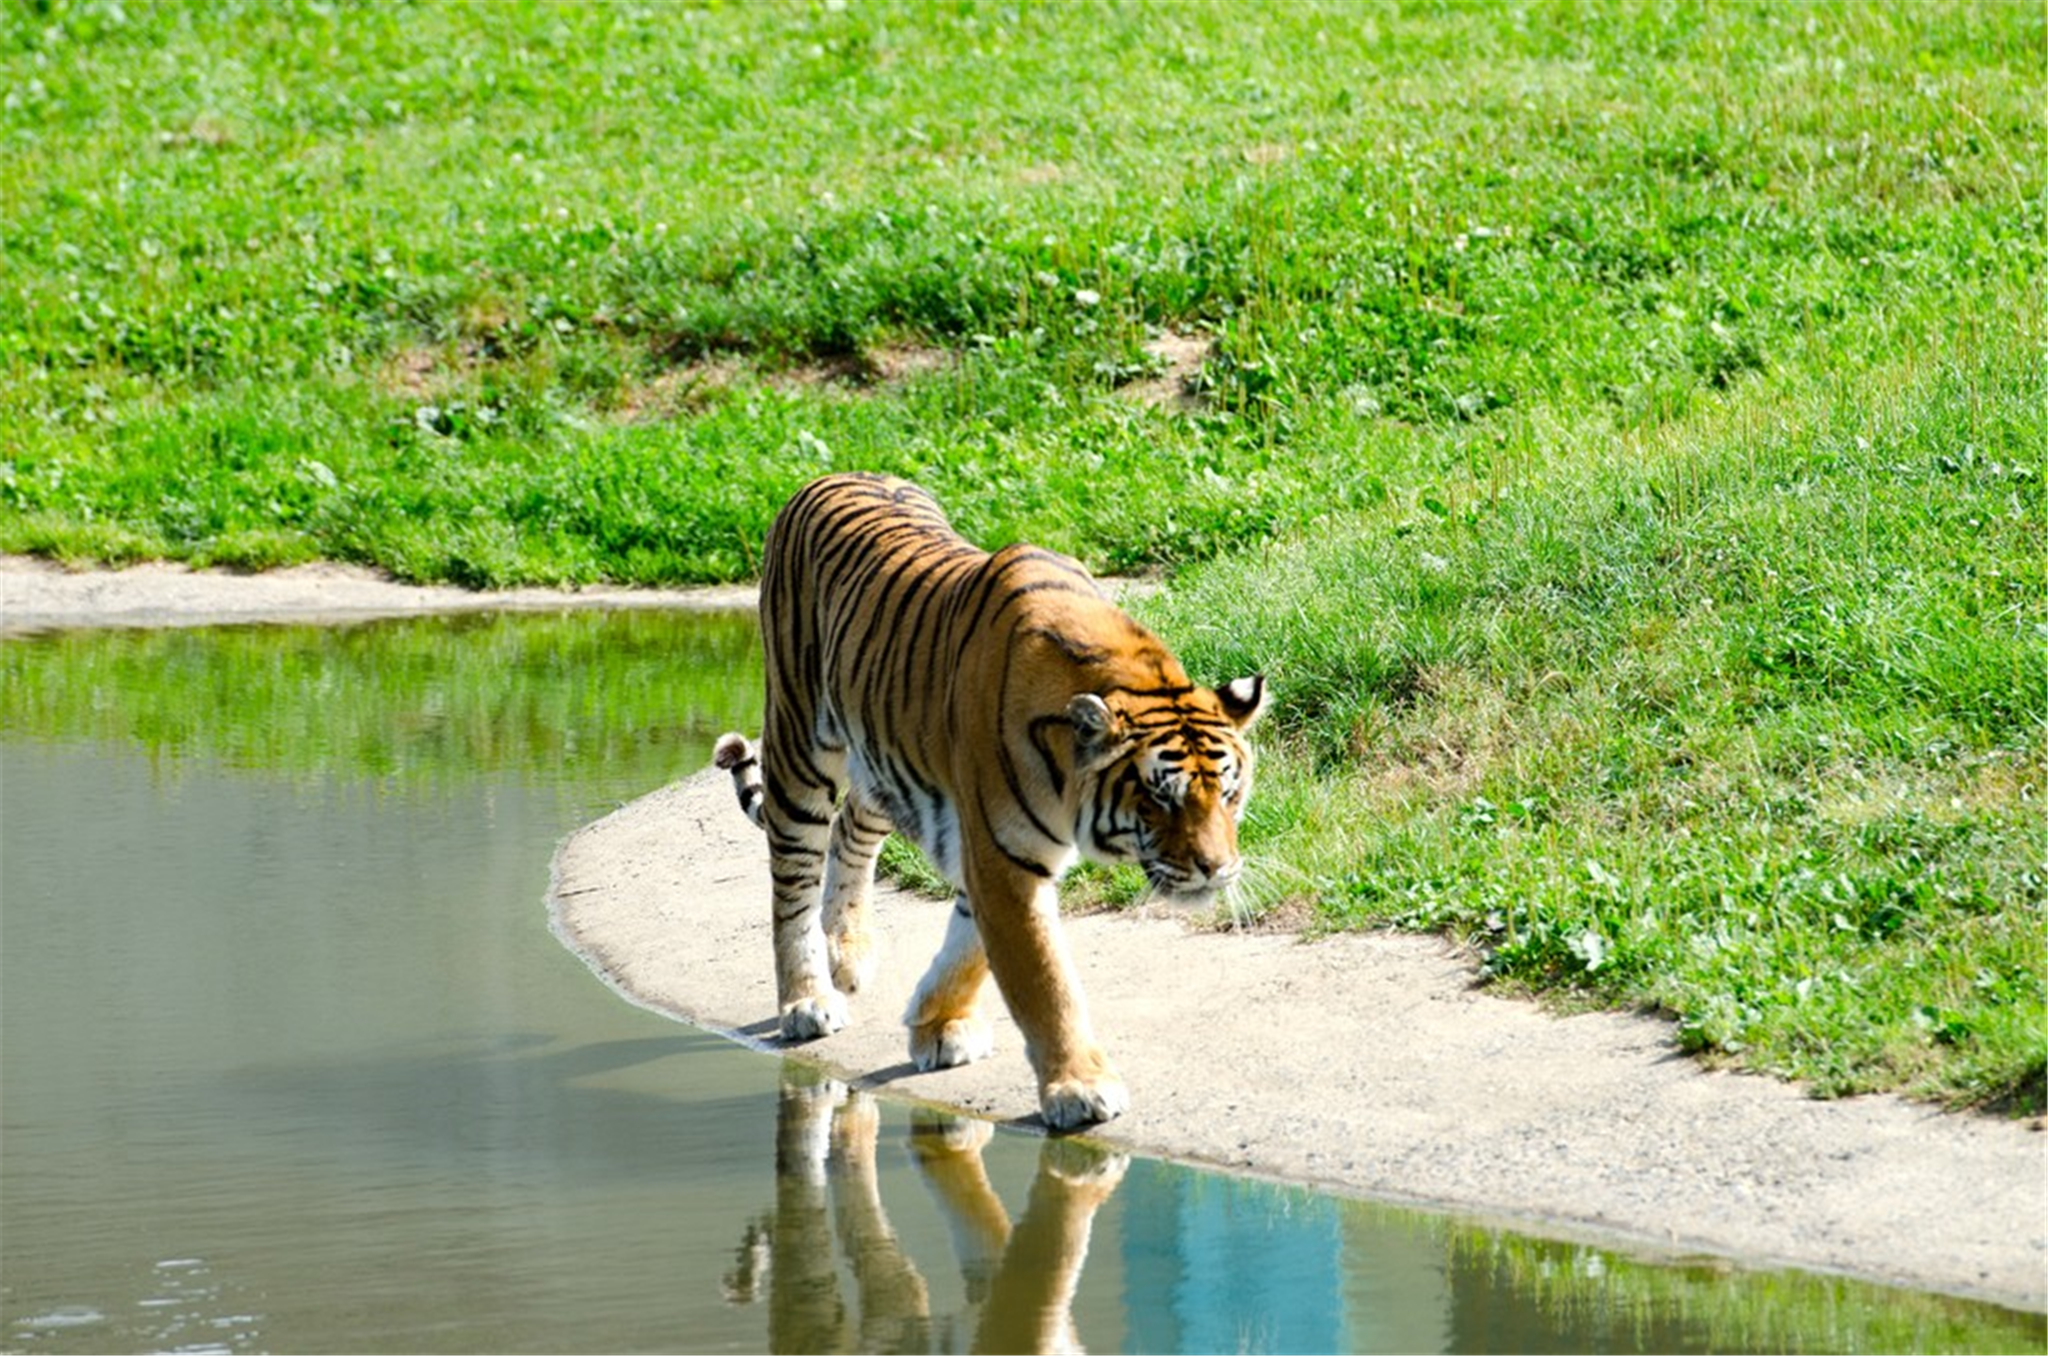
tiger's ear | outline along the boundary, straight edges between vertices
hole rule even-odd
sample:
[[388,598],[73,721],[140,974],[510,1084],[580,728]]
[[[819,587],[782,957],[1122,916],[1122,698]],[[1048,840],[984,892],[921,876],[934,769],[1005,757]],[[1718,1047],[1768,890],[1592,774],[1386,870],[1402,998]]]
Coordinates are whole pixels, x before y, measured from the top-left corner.
[[1265,686],[1262,674],[1234,680],[1218,687],[1216,693],[1226,715],[1240,730],[1248,728],[1262,711],[1266,698]]
[[1074,730],[1077,752],[1085,755],[1097,752],[1115,742],[1122,735],[1122,721],[1098,695],[1083,693],[1072,698],[1066,712],[1067,720]]

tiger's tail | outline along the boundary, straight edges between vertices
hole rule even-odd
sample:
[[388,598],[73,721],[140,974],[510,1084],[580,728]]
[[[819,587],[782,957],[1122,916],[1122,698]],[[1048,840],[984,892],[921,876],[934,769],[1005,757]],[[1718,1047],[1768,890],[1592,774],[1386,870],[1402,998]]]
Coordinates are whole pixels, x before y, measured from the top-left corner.
[[714,764],[731,774],[740,807],[757,828],[764,827],[762,805],[764,790],[759,758],[752,743],[737,732],[724,734],[717,742],[714,749]]

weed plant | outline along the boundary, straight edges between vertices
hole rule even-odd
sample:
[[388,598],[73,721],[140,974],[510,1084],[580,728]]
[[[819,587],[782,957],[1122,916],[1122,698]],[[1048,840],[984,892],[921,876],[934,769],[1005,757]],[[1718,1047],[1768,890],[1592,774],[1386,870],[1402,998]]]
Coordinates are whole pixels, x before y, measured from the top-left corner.
[[1476,941],[1503,980],[1672,1010],[1688,1044],[1841,1092],[1876,1087],[2037,1108],[2043,1087],[2042,552],[2043,13],[2024,3],[985,5],[893,0],[689,7],[40,0],[0,10],[0,548],[89,562],[162,557],[254,568],[329,557],[467,585],[746,578],[775,507],[821,470],[875,468],[922,479],[984,544],[1030,538],[1108,569],[1173,575],[1152,616],[1206,677],[1262,667],[1280,694],[1251,835],[1263,862],[1253,908],[1305,899],[1323,924],[1446,927]]

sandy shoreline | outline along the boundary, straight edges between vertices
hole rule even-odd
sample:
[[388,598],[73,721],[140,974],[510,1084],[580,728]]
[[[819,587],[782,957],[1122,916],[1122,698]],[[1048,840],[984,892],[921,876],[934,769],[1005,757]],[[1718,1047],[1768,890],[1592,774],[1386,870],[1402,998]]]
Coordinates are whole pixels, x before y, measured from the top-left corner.
[[[1713,1254],[1752,1264],[1791,1265],[2041,1309],[2048,1306],[2048,1236],[2044,1236],[2048,1138],[2019,1123],[1953,1115],[1886,1096],[1823,1103],[1770,1078],[1706,1072],[1676,1050],[1668,1023],[1601,1012],[1561,1018],[1475,988],[1471,965],[1435,939],[1369,933],[1305,942],[1289,934],[1216,934],[1171,917],[1093,915],[1067,923],[1098,1031],[1131,1087],[1133,1111],[1096,1133],[1120,1147],[1674,1254]],[[600,974],[635,1001],[763,1049],[776,1049],[764,839],[736,809],[724,774],[710,770],[663,789],[570,836],[556,853],[553,900],[558,930]],[[997,1055],[967,1068],[920,1075],[908,1066],[898,1014],[942,934],[949,905],[888,891],[876,906],[881,963],[847,1030],[790,1051],[859,1084],[1023,1125],[1036,1125],[1036,1097],[1014,1025],[999,1019]]]
[[[1134,1108],[1100,1137],[1128,1148],[1667,1252],[1723,1255],[1747,1264],[1789,1264],[2048,1311],[2048,1138],[2027,1124],[1948,1114],[1888,1096],[1819,1103],[1772,1079],[1706,1072],[1676,1051],[1666,1023],[1611,1013],[1560,1018],[1474,988],[1470,964],[1433,939],[1355,934],[1306,943],[1290,936],[1194,932],[1177,919],[1092,916],[1069,925],[1098,1030],[1131,1085]],[[764,842],[736,810],[721,773],[671,785],[574,834],[558,848],[549,900],[558,933],[633,1001],[762,1047],[774,1048]],[[0,634],[70,627],[340,620],[458,610],[749,606],[752,590],[522,590],[501,594],[410,588],[353,568],[321,565],[253,577],[164,566],[76,575],[40,562],[0,557]],[[997,1055],[969,1068],[919,1076],[908,1069],[896,1016],[943,929],[946,905],[891,895],[879,903],[881,966],[849,1029],[796,1052],[869,1086],[1028,1124],[1036,1106],[1015,1028],[999,1022]]]
[[538,611],[596,607],[718,610],[754,606],[755,590],[750,586],[679,589],[641,589],[601,586],[571,591],[534,588],[479,592],[450,586],[417,586],[398,583],[374,570],[324,562],[259,574],[242,574],[157,562],[116,571],[70,571],[46,561],[0,555],[0,634],[74,627],[143,627],[280,622],[336,622],[380,617],[495,610]]

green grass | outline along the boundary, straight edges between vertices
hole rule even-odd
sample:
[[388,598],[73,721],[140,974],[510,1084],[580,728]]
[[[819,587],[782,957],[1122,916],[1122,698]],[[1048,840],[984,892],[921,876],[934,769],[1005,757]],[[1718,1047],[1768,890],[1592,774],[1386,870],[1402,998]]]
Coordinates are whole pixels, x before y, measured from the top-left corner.
[[2037,449],[2048,443],[2035,339],[1993,352],[1964,350],[1820,383],[1796,398],[1738,397],[1680,427],[1521,480],[1463,486],[1444,513],[1395,511],[1191,572],[1146,611],[1196,670],[1220,675],[1264,664],[1278,695],[1247,838],[1268,867],[1255,898],[1312,898],[1328,926],[1395,925],[1451,930],[1481,947],[1494,977],[1674,1012],[1684,1044],[1810,1080],[1830,1095],[1902,1086],[1931,1096],[2040,1106],[2048,866],[2042,859],[2045,539]]
[[[1958,322],[1994,326],[2025,297],[2040,264],[2039,16],[2026,7],[1536,7],[1516,21],[1483,4],[1361,13],[1351,6],[534,6],[47,3],[0,15],[7,177],[0,190],[1,547],[80,559],[177,558],[256,566],[329,556],[471,585],[606,578],[658,582],[745,577],[772,509],[804,478],[833,466],[887,467],[930,480],[974,535],[1042,539],[1116,570],[1199,560],[1523,451],[1534,425],[1655,428],[1729,383],[1869,365]],[[1162,414],[1117,397],[1162,327],[1211,341],[1197,412]],[[912,354],[910,378],[858,388],[814,374]]]
[[[2043,505],[2044,17],[2036,4],[1170,4],[404,5],[49,3],[0,10],[0,548],[89,562],[161,557],[253,567],[332,557],[462,584],[741,579],[783,497],[827,468],[897,470],[930,484],[978,541],[1032,540],[1175,582],[1149,613],[1206,676],[1263,668],[1279,693],[1251,835],[1262,861],[1255,905],[1306,900],[1324,925],[1444,927],[1475,940],[1503,981],[1673,1012],[1691,1046],[1844,1092],[1877,1086],[2024,1109],[2043,1102]],[[1164,335],[1198,360],[1162,375]]]

